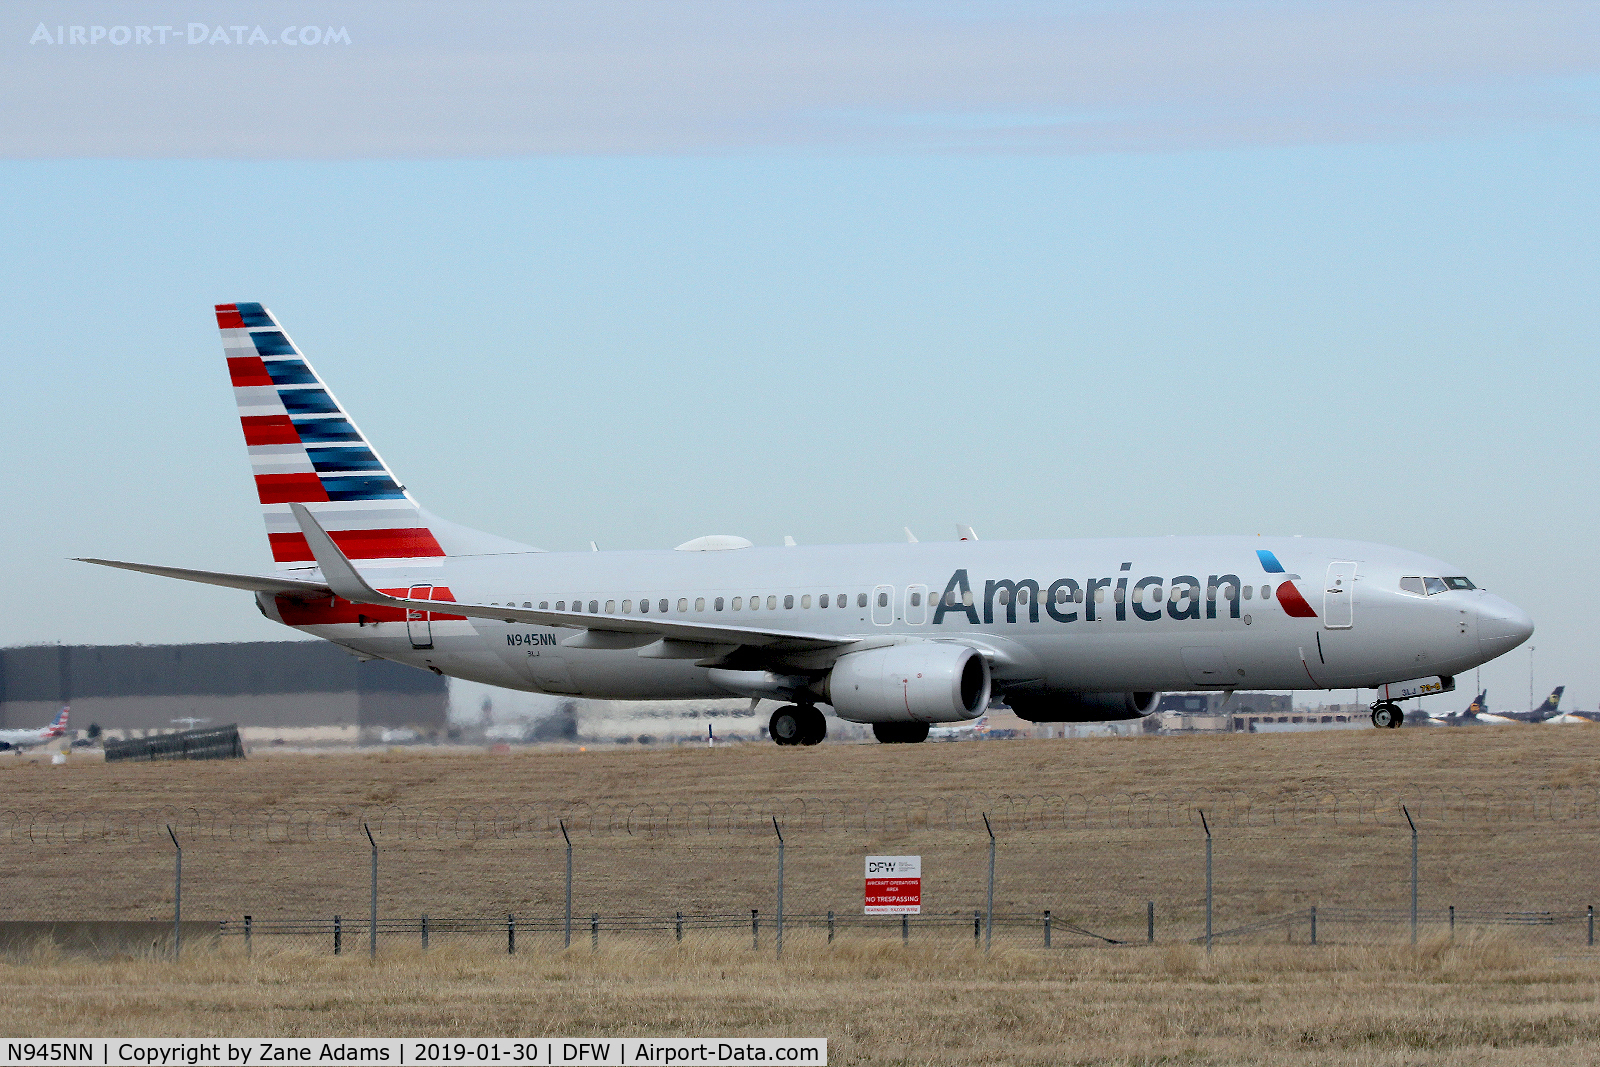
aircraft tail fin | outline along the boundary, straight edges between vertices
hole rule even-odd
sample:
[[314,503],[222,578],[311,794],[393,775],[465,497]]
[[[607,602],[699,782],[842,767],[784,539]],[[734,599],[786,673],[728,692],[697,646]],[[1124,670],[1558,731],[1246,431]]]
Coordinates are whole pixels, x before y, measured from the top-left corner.
[[71,706],[63,706],[54,720],[47,729],[47,736],[55,737],[64,734],[67,728]]
[[1487,690],[1485,689],[1476,696],[1463,714],[1470,715],[1481,714],[1487,712],[1486,696]]
[[309,569],[316,561],[287,505],[299,502],[315,509],[320,522],[350,559],[370,563],[425,565],[449,555],[528,551],[531,547],[441,521],[424,511],[375,450],[270,311],[258,302],[216,304],[215,311],[272,553],[279,570]]
[[1535,711],[1542,713],[1556,713],[1564,690],[1564,686],[1557,686],[1550,694],[1540,706]]

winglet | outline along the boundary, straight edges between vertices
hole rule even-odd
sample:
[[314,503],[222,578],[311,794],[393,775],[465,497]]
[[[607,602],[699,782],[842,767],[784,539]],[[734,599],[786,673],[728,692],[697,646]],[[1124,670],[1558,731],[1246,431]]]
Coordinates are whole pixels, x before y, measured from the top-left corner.
[[971,526],[966,524],[957,524],[958,539],[964,541],[977,541],[978,537]]
[[289,507],[301,529],[328,586],[338,596],[355,603],[382,603],[390,599],[371,587],[361,576],[325,530],[318,523],[309,510],[302,503],[290,502]]
[[917,539],[908,526],[904,528],[907,543],[917,543]]

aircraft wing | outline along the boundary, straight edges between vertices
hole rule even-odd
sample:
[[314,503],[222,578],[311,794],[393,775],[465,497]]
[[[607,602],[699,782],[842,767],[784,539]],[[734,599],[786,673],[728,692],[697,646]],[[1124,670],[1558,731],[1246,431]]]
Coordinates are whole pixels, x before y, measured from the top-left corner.
[[231,588],[311,599],[325,598],[332,595],[332,589],[324,583],[264,576],[246,575],[152,565],[92,558],[75,558],[76,561]]
[[336,595],[352,602],[515,623],[573,628],[594,631],[651,635],[667,641],[709,646],[778,646],[793,651],[816,650],[856,644],[859,638],[795,631],[705,624],[672,620],[662,617],[625,617],[521,608],[505,605],[425,600],[395,597],[377,591],[363,578],[306,507],[297,503],[289,504],[321,570],[327,587]]

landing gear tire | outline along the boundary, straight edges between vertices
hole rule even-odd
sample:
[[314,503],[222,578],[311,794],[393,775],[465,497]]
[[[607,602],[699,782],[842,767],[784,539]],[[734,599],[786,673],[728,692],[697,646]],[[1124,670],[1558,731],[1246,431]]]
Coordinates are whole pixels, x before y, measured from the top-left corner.
[[826,737],[826,720],[822,713],[810,705],[787,705],[775,710],[769,721],[769,734],[777,744],[787,746],[797,745],[812,746],[820,743]]
[[1381,702],[1373,706],[1371,713],[1371,720],[1374,727],[1379,728],[1398,728],[1402,726],[1405,718],[1403,709],[1397,704],[1390,702]]
[[927,723],[904,722],[892,722],[890,723],[874,723],[873,728],[874,735],[879,742],[887,744],[906,743],[918,743],[926,741],[929,733],[929,727]]

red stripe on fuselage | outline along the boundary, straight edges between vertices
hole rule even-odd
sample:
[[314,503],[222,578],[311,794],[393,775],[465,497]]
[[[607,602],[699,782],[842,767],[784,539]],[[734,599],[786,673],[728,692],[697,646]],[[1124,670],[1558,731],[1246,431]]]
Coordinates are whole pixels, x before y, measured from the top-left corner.
[[[406,609],[383,606],[358,604],[335,597],[311,601],[281,596],[275,598],[280,616],[288,626],[372,623],[380,622],[404,622],[408,613]],[[448,587],[435,587],[433,600],[449,602],[454,600]],[[465,616],[428,612],[433,621],[463,621]],[[381,593],[398,597],[407,597],[410,591],[406,588],[380,589]]]
[[228,329],[243,328],[244,324],[235,304],[214,305],[219,328]]
[[240,418],[247,446],[282,444],[300,444],[300,437],[288,415],[273,415],[269,416],[245,416]]
[[1284,582],[1279,585],[1276,594],[1277,598],[1287,614],[1292,617],[1305,618],[1317,618],[1315,612],[1292,582]]
[[271,386],[273,383],[260,356],[247,356],[245,357],[228,357],[227,362],[232,385],[236,387],[251,386]]
[[270,475],[256,475],[256,480],[260,502],[264,504],[294,502],[327,502],[329,498],[318,476],[313,473],[290,473]]
[[[350,559],[369,559],[443,557],[445,553],[428,528],[328,531],[335,543]],[[314,558],[302,533],[275,533],[268,535],[276,562],[310,562]]]

